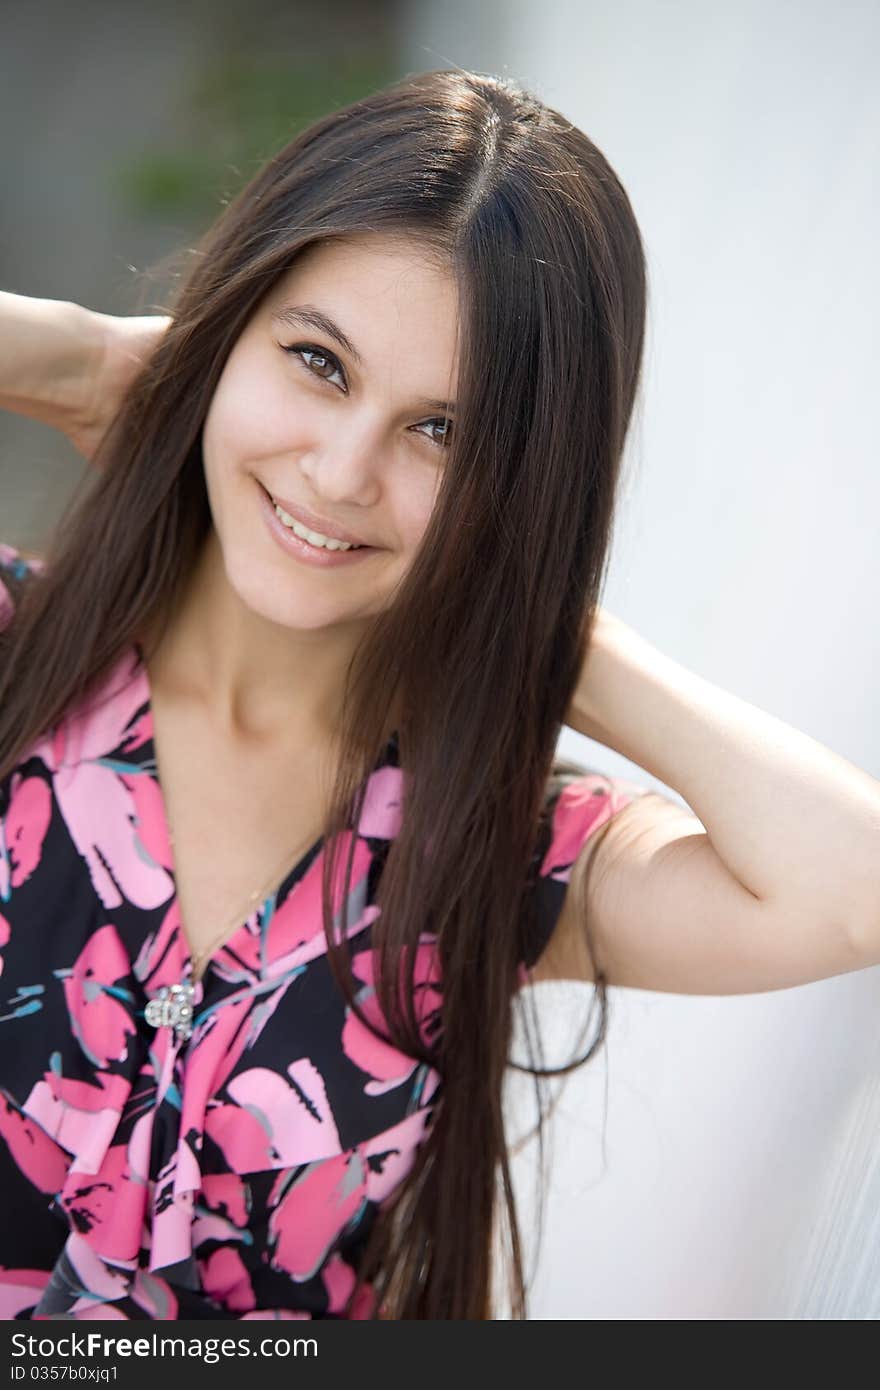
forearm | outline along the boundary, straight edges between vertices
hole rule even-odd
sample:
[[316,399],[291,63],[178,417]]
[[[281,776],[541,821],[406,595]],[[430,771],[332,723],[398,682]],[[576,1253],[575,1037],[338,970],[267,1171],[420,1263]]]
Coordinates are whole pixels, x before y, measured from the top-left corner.
[[679,792],[703,824],[714,847],[731,873],[756,896],[864,927],[872,937],[880,937],[880,782],[805,734],[681,666],[612,615],[598,623],[566,723],[578,731],[609,746]]
[[23,414],[57,428],[66,429],[88,410],[103,345],[100,316],[77,304],[67,301],[37,298],[0,291],[0,408]]

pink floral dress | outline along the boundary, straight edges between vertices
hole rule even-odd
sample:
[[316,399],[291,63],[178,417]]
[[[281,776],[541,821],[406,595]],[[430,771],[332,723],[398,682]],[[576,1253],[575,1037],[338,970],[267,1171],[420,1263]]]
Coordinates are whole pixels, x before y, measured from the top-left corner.
[[[28,750],[0,790],[0,1318],[122,1319],[368,1317],[369,1290],[349,1314],[344,1311],[370,1225],[408,1171],[430,1125],[442,1082],[437,1072],[379,1042],[345,1005],[328,967],[320,907],[320,840],[209,961],[203,979],[195,983],[178,913],[172,855],[155,759],[148,673],[135,646],[96,691]],[[586,838],[641,790],[619,779],[587,774],[560,780],[551,787],[534,865],[540,938],[520,974],[536,959],[560,912],[572,863]],[[393,735],[369,780],[354,856],[350,934],[360,1002],[376,1020],[371,939],[376,885],[401,816],[403,782]],[[439,975],[430,935],[422,934],[417,965],[419,1017],[428,1039],[439,1025]],[[3,573],[30,578],[41,566],[0,545],[0,627],[12,613]]]

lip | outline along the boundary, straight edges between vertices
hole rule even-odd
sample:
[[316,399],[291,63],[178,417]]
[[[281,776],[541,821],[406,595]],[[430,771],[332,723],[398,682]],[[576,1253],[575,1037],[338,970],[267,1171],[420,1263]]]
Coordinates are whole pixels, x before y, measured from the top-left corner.
[[264,488],[269,498],[287,513],[304,526],[329,538],[361,546],[367,546],[366,542],[327,520],[271,492]]
[[260,483],[259,488],[259,503],[270,534],[286,554],[303,564],[325,570],[333,568],[346,568],[363,563],[374,554],[379,553],[378,548],[363,546],[346,550],[328,550],[322,547],[313,546],[306,540],[298,536],[279,519],[270,495]]

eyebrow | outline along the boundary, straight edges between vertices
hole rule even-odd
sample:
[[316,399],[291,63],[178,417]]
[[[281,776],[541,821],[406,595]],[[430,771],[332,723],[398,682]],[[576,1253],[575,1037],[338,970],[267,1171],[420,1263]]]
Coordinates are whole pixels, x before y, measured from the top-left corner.
[[[350,339],[335,321],[314,305],[308,304],[302,305],[282,304],[273,311],[271,317],[275,324],[295,329],[304,326],[310,327],[330,338],[359,366],[363,366],[363,359]],[[455,413],[455,403],[431,398],[418,398],[416,403],[422,408],[448,414]]]

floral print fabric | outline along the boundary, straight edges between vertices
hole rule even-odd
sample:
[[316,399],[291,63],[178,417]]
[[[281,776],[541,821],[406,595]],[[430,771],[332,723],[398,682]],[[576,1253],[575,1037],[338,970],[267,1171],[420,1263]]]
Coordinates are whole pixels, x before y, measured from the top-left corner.
[[[349,1315],[344,1311],[371,1223],[412,1166],[442,1090],[439,1074],[377,1040],[345,1005],[329,969],[320,906],[322,854],[319,841],[211,959],[196,982],[177,910],[173,864],[155,758],[148,678],[139,648],[133,647],[92,695],[29,750],[0,788],[0,1318],[46,1319],[309,1318],[371,1315],[369,1289]],[[640,790],[629,783],[586,773],[553,786],[535,862],[539,935],[523,981],[561,911],[571,866],[586,838]],[[399,827],[403,796],[396,738],[392,737],[370,778],[355,845],[349,927],[360,1004],[376,1022],[371,934],[376,888],[387,851]],[[421,935],[416,964],[418,1015],[427,1040],[440,1024],[439,974],[431,937]],[[147,1023],[147,1005],[163,987],[191,983],[194,1014],[191,1037]],[[0,628],[12,614],[11,600],[1,576],[35,571],[10,546],[0,546]]]

